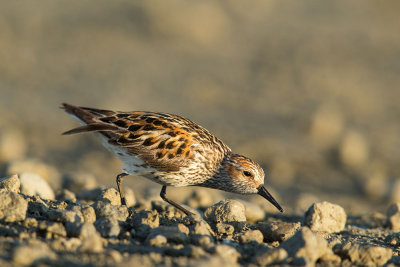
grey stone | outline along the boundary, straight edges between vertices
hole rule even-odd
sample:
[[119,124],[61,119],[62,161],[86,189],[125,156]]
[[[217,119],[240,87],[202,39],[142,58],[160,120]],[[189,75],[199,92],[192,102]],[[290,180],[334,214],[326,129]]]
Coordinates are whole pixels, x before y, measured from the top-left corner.
[[343,230],[345,226],[346,222],[347,216],[343,208],[338,205],[333,204],[328,202],[319,202],[321,203],[316,203],[311,206],[308,210],[305,215],[305,224],[310,227],[311,230],[316,231],[324,231],[330,233],[339,232]]
[[32,196],[36,195],[41,197],[41,198],[54,200],[55,199],[55,195],[53,190],[46,181],[46,180],[42,178],[42,177],[35,173],[31,173],[25,172],[19,175],[21,184],[21,193]]
[[48,214],[48,218],[53,221],[65,223],[70,222],[81,222],[83,221],[83,217],[81,213],[79,212],[68,210],[54,209],[56,210],[49,210],[47,214]]
[[136,235],[143,238],[147,236],[152,228],[155,228],[159,226],[159,218],[158,213],[154,211],[142,210],[137,213],[134,214],[132,220],[132,225],[136,232]]
[[333,254],[332,250],[328,248],[328,244],[326,240],[320,236],[314,233],[307,227],[302,227],[293,237],[287,240],[281,244],[281,248],[284,248],[292,259],[291,264],[300,265],[315,264],[317,260],[324,257],[328,254]]
[[386,248],[377,246],[365,245],[352,245],[348,251],[348,256],[353,264],[361,265],[366,266],[381,266],[383,265],[392,258],[392,251],[390,248]]
[[290,238],[296,233],[298,229],[300,229],[301,225],[299,222],[295,223],[281,222],[275,221],[277,222],[268,222],[256,225],[257,229],[259,229],[262,233],[266,241],[269,242],[277,241],[280,242],[284,241]]
[[219,202],[216,204],[210,207],[205,211],[204,215],[207,222],[214,225],[221,222],[223,223],[230,224],[234,227],[236,231],[240,231],[245,226],[246,222],[245,209],[244,205],[240,202],[236,200],[231,200],[227,199]]
[[160,226],[150,230],[149,234],[147,237],[147,241],[149,244],[149,240],[153,238],[158,235],[161,235],[165,237],[168,241],[169,242],[181,244],[185,244],[189,242],[189,240],[188,235],[180,231],[180,229],[176,226]]
[[12,257],[12,259],[15,264],[28,266],[26,265],[31,265],[42,260],[56,259],[56,254],[52,251],[49,248],[45,243],[40,242],[37,242],[29,244],[24,244],[16,247],[13,252]]
[[258,230],[248,230],[239,236],[239,242],[243,244],[244,243],[248,243],[253,242],[262,243],[264,238],[263,234]]
[[25,220],[28,207],[28,202],[20,195],[16,193],[5,191],[1,192],[0,193],[0,219],[5,221],[6,222],[11,222],[20,221]]
[[283,248],[267,248],[257,251],[251,261],[260,266],[267,266],[281,263],[287,258],[288,254]]
[[38,225],[38,230],[41,232],[45,233],[45,238],[49,239],[61,237],[66,237],[67,235],[66,229],[62,223],[55,222],[41,221]]
[[390,205],[387,211],[387,224],[391,230],[400,230],[400,203],[392,203],[394,204]]
[[237,263],[238,258],[240,257],[240,253],[233,247],[229,245],[224,244],[220,244],[215,246],[212,252],[215,254],[231,263]]
[[73,203],[76,202],[77,199],[75,193],[67,189],[62,189],[62,191],[58,193],[56,197],[58,201],[59,200],[73,202]]
[[82,222],[84,223],[76,222],[68,222],[67,224],[66,222],[66,227],[67,235],[70,237],[77,237],[81,239],[84,239],[92,235],[97,233],[97,231],[95,227],[92,223]]
[[92,208],[93,207],[96,214],[96,218],[98,219],[104,217],[113,217],[121,221],[125,221],[129,215],[129,213],[126,207],[124,206],[118,206],[112,205],[112,204],[105,201],[100,201],[98,200],[92,204]]
[[0,189],[3,188],[10,192],[19,193],[20,191],[20,182],[19,178],[17,174],[15,174],[2,178],[0,178]]
[[101,218],[97,220],[94,224],[94,225],[99,233],[104,237],[110,237],[117,238],[120,233],[120,227],[118,222],[119,221],[114,218],[110,217],[101,217]]

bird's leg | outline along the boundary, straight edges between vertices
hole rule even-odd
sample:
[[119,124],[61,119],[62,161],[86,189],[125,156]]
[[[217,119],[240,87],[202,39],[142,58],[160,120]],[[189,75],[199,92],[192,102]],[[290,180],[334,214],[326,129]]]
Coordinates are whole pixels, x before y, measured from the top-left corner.
[[127,207],[128,208],[126,203],[126,199],[122,190],[121,184],[122,180],[123,177],[129,175],[126,173],[121,173],[117,175],[116,180],[117,185],[121,200],[121,204]]
[[166,194],[166,186],[163,186],[160,193],[160,197],[165,201],[175,207],[183,212],[188,216],[194,215],[193,213],[182,207],[182,206],[175,202],[171,200],[167,199]]

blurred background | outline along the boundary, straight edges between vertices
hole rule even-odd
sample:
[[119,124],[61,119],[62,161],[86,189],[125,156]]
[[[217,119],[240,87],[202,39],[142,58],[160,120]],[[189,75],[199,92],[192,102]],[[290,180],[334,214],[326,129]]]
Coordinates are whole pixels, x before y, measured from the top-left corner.
[[[302,212],[313,202],[326,200],[342,205],[349,213],[384,212],[389,203],[400,200],[400,123],[400,41],[398,12],[400,5],[398,1],[371,2],[367,1],[264,1],[244,2],[239,0],[223,1],[188,1],[184,0],[162,1],[0,1],[0,163],[4,172],[16,161],[26,160],[52,167],[54,172],[48,178],[52,187],[62,187],[56,178],[78,172],[95,178],[98,184],[115,187],[115,175],[119,173],[121,164],[91,135],[61,136],[61,133],[79,125],[59,108],[61,102],[85,106],[125,111],[143,110],[175,113],[196,121],[227,143],[235,152],[249,156],[259,162],[266,171],[266,185],[288,212]],[[160,186],[139,177],[129,177],[123,181],[138,197],[158,196]],[[218,201],[226,197],[238,197],[264,206],[272,212],[273,207],[259,196],[249,197],[222,194],[214,190],[204,189]],[[196,188],[170,188],[170,198],[181,201]]]

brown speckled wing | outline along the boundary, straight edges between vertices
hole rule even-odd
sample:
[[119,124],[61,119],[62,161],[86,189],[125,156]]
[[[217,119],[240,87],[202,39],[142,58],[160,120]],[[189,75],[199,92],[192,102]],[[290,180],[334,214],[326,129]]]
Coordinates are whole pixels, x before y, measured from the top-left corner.
[[[149,165],[162,171],[179,171],[180,168],[188,166],[196,160],[198,155],[207,153],[208,148],[209,149],[223,154],[230,149],[214,136],[209,133],[206,129],[191,121],[175,115],[165,113],[145,112],[116,112],[105,110],[101,110],[90,108],[78,108],[87,118],[89,113],[93,116],[85,123],[94,124],[108,125],[110,129],[116,127],[118,129],[105,131],[99,130],[98,132],[105,136],[110,144],[119,146],[126,149],[128,153],[135,154]],[[74,114],[79,118],[78,114]]]

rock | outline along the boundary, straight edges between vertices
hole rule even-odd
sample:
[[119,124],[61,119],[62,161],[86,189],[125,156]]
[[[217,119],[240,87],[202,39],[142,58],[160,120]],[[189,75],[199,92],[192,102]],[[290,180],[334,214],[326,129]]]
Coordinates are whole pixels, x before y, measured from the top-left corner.
[[203,221],[198,221],[200,222],[196,222],[190,229],[191,229],[190,233],[192,234],[199,235],[212,235],[213,233],[213,232],[210,226],[207,222]]
[[320,236],[314,233],[307,227],[302,227],[293,237],[287,240],[281,244],[281,248],[284,248],[292,259],[291,264],[298,265],[302,265],[315,264],[317,260],[332,254],[333,254],[332,250],[328,248],[328,244],[326,240]]
[[132,207],[135,206],[136,202],[136,198],[134,193],[133,190],[127,187],[123,187],[125,188],[123,189],[125,194],[126,203],[128,207]]
[[75,203],[77,199],[75,193],[72,192],[67,189],[62,189],[62,191],[58,193],[57,194],[56,199],[62,201],[67,201]]
[[241,201],[245,207],[245,216],[248,222],[254,223],[263,219],[264,219],[265,215],[265,213],[263,209],[258,205],[251,202],[245,201]]
[[214,205],[206,209],[204,215],[207,222],[214,225],[221,222],[232,225],[236,231],[240,231],[245,226],[246,222],[245,209],[244,205],[240,202],[236,200],[228,200],[230,199],[221,201]]
[[398,231],[399,229],[400,231],[400,203],[395,203],[391,205],[390,205],[387,211],[387,224],[390,229]]
[[20,160],[15,160],[10,163],[7,167],[6,172],[8,174],[34,173],[43,178],[52,188],[57,189],[62,188],[61,177],[59,172],[56,168],[52,166],[42,162],[36,159],[22,159]]
[[274,222],[268,222],[256,225],[257,229],[259,229],[262,233],[264,237],[264,239],[268,242],[272,242],[276,241],[281,242],[286,240],[290,238],[300,229],[301,225],[299,222],[295,223],[281,222],[276,221]]
[[36,195],[41,197],[41,198],[54,200],[55,198],[54,192],[47,182],[42,177],[37,174],[33,173],[29,173],[25,172],[20,174],[21,189],[21,193],[32,196]]
[[236,263],[239,257],[240,257],[240,253],[233,247],[228,245],[222,244],[218,244],[220,245],[216,245],[213,250],[213,253],[221,257],[229,262]]
[[369,148],[368,143],[364,136],[360,133],[356,131],[352,130],[352,131],[347,132],[340,144],[339,150],[339,154],[340,160],[345,166],[354,168],[355,167],[360,167],[366,162],[369,157]]
[[327,202],[319,202],[321,203],[316,203],[311,206],[305,214],[305,222],[304,220],[305,225],[309,226],[311,230],[316,231],[324,231],[330,233],[339,232],[343,230],[345,226],[346,222],[347,216],[344,210],[341,206],[337,205]]
[[108,202],[102,201],[97,201],[92,204],[92,206],[96,214],[97,219],[101,218],[102,217],[113,217],[121,221],[125,221],[129,215],[129,213],[126,207],[124,206],[115,206]]
[[92,223],[96,221],[96,214],[94,208],[90,206],[81,206],[81,212],[84,219],[84,222],[87,222]]
[[5,191],[1,192],[0,193],[0,219],[5,221],[6,222],[13,222],[25,220],[28,207],[28,202],[20,195],[16,193]]
[[45,243],[35,241],[37,242],[30,244],[24,244],[16,247],[13,252],[12,257],[13,262],[18,265],[23,265],[27,266],[32,264],[37,263],[43,260],[47,260],[51,259],[52,260],[56,259],[56,254],[52,251],[49,248]]
[[3,188],[10,192],[19,193],[20,191],[20,182],[19,178],[17,174],[16,174],[1,178],[0,179],[0,189]]
[[264,249],[259,251],[258,250],[251,261],[260,266],[266,266],[273,265],[281,263],[288,257],[287,251],[281,248],[275,248],[273,249]]
[[99,187],[100,188],[98,188],[83,190],[78,193],[77,194],[77,198],[81,200],[89,201],[93,201],[97,200],[98,197],[104,189]]
[[63,224],[56,222],[41,221],[38,225],[38,231],[44,233],[46,239],[50,239],[62,237],[66,237],[67,235],[66,229],[65,228]]
[[348,251],[348,256],[353,264],[365,266],[383,266],[386,262],[392,258],[392,250],[388,248],[381,247],[368,245],[364,245],[358,246],[360,245],[353,244]]
[[70,222],[83,222],[84,219],[81,213],[79,212],[68,210],[54,209],[56,210],[49,210],[48,212],[48,216],[49,220],[59,222],[65,223]]
[[92,235],[97,233],[97,231],[95,227],[92,223],[82,222],[84,223],[76,222],[68,222],[66,223],[66,227],[67,235],[70,237],[77,237],[81,239],[84,239]]
[[112,188],[107,188],[103,190],[99,196],[98,195],[97,201],[101,201],[109,203],[112,205],[117,206],[121,206],[121,201],[119,192],[116,189]]
[[77,194],[78,193],[84,190],[88,190],[95,189],[97,186],[97,181],[94,175],[90,173],[84,172],[73,172],[68,174],[67,174],[63,181],[63,188],[65,188]]
[[147,243],[152,246],[162,246],[166,244],[167,242],[167,238],[163,235],[159,235],[151,236],[149,235],[146,240]]
[[149,244],[149,240],[159,235],[164,236],[167,240],[169,242],[181,244],[187,244],[189,240],[188,235],[180,231],[180,229],[176,226],[161,226],[151,229],[146,241]]
[[217,223],[215,229],[216,227],[216,232],[220,235],[233,235],[233,234],[235,230],[233,226],[229,224],[221,223]]
[[142,238],[146,237],[149,233],[152,228],[155,228],[159,226],[159,218],[158,213],[154,211],[143,210],[136,213],[134,214],[132,220],[132,225],[136,232],[136,235]]
[[100,233],[102,237],[108,237],[117,238],[120,233],[120,227],[118,222],[115,218],[109,217],[101,217],[101,218],[97,220],[94,224],[94,225],[99,233]]
[[243,244],[244,243],[248,243],[253,242],[262,243],[264,238],[263,234],[258,230],[248,230],[239,236],[239,242]]
[[80,247],[79,246],[79,251],[84,252],[98,253],[103,251],[104,250],[102,238],[98,232],[94,232],[96,233],[91,234],[83,239],[82,238],[82,243]]

